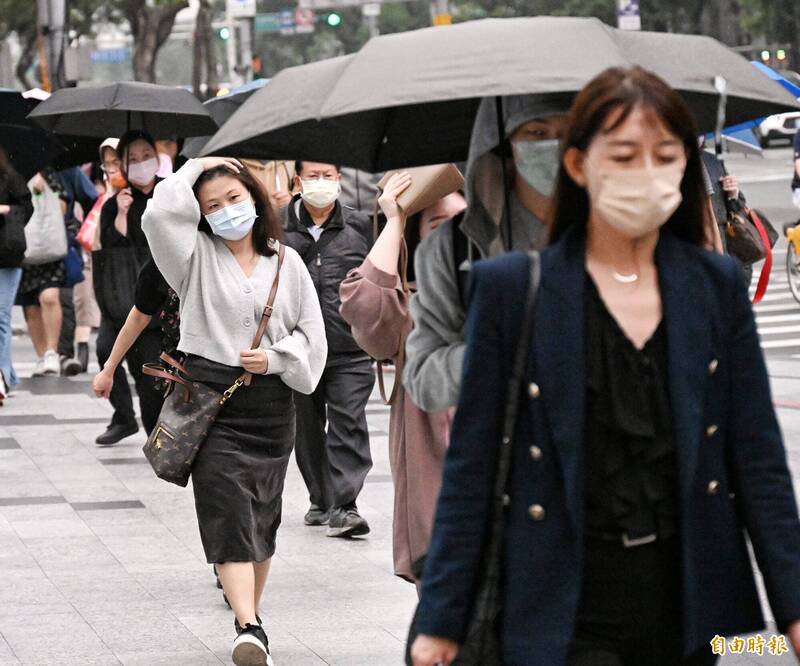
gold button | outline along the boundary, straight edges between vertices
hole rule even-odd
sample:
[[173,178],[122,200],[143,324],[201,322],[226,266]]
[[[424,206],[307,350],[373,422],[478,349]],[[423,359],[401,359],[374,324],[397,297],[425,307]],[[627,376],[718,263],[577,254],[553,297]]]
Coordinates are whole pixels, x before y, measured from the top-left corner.
[[533,460],[540,460],[542,457],[542,450],[537,446],[531,446],[529,450],[531,456]]
[[717,426],[713,424],[708,427],[706,431],[707,437],[711,438],[712,437],[716,434],[718,430],[718,426]]
[[713,359],[709,364],[708,368],[709,370],[709,374],[713,375],[717,370],[719,365],[719,361],[717,359]]
[[534,504],[529,507],[528,511],[531,518],[535,521],[542,521],[545,517],[545,510],[542,506],[538,504]]
[[707,495],[713,496],[717,495],[719,491],[719,483],[716,479],[709,482],[707,489]]
[[528,389],[529,396],[534,399],[538,398],[541,393],[540,388],[537,384],[533,382],[529,384]]

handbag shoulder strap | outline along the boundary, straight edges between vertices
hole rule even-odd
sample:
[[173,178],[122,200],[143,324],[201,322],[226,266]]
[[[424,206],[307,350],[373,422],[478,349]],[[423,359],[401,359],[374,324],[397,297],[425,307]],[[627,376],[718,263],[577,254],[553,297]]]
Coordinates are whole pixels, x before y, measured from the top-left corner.
[[[260,345],[274,310],[274,305],[279,285],[281,270],[285,255],[285,246],[279,242],[278,255],[278,261],[276,273],[259,325],[255,334],[251,349],[257,349]],[[237,381],[237,385],[240,382],[246,386],[250,385],[253,375],[249,372],[245,372]]]
[[772,245],[769,238],[764,225],[758,213],[753,209],[747,208],[746,210],[756,229],[762,242],[765,252],[765,258],[758,281],[756,291],[753,298],[752,303],[757,304],[762,300],[767,290],[773,263]]
[[524,311],[510,378],[508,384],[503,425],[503,436],[497,463],[497,472],[495,486],[495,499],[502,499],[507,487],[519,408],[521,388],[527,367],[527,362],[533,325],[535,303],[541,276],[541,260],[538,252],[529,252],[530,276]]

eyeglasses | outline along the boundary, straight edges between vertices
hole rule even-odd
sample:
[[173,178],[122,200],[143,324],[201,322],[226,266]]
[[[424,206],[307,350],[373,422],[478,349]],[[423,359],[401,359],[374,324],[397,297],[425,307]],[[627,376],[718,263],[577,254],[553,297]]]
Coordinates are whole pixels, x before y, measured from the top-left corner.
[[109,161],[101,163],[101,167],[102,171],[107,172],[110,170],[121,170],[122,164],[121,160],[112,160],[114,161]]

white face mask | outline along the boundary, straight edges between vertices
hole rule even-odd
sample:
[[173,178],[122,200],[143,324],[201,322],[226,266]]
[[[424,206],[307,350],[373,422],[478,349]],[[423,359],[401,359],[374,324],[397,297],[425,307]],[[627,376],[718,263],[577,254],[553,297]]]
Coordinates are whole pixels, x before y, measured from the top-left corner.
[[155,157],[142,162],[129,164],[127,168],[127,180],[134,185],[141,187],[148,185],[154,180],[159,169],[159,160]]
[[552,140],[532,141],[519,141],[513,142],[514,160],[518,172],[529,185],[543,195],[549,198],[553,194],[560,165],[560,145],[557,139]]
[[257,216],[253,202],[250,199],[227,206],[205,216],[214,234],[231,241],[237,241],[246,237],[253,227]]
[[340,184],[338,180],[320,178],[316,180],[301,180],[302,184],[302,199],[311,206],[317,208],[326,208],[336,201],[340,192]]
[[605,222],[627,237],[634,239],[640,238],[658,229],[666,223],[682,202],[680,187],[686,165],[680,162],[666,166],[629,169],[600,169],[587,162],[587,188],[593,207]]

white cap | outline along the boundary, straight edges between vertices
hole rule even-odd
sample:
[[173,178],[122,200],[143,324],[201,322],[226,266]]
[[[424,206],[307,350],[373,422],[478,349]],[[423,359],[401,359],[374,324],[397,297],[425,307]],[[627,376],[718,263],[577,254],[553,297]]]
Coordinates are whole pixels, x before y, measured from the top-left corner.
[[106,139],[100,144],[99,149],[99,155],[102,162],[103,157],[103,153],[105,148],[109,147],[116,151],[117,151],[119,140],[120,139],[111,137]]

